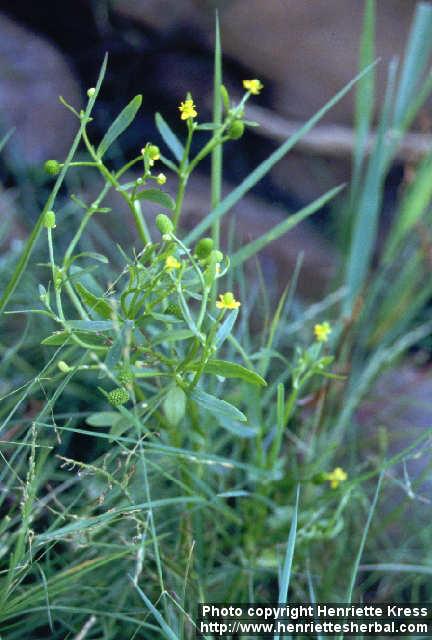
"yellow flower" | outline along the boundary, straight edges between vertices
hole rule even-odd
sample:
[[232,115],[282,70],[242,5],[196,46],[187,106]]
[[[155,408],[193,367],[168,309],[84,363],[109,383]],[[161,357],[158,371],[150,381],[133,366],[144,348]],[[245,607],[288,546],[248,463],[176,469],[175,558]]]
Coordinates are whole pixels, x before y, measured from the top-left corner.
[[165,175],[166,174],[161,173],[157,176],[156,180],[159,185],[163,185],[166,183],[167,179]]
[[166,258],[165,265],[168,270],[174,269],[177,269],[181,267],[181,263],[173,256],[169,256]]
[[325,480],[329,481],[331,489],[337,489],[340,483],[346,481],[349,475],[340,467],[336,467],[332,472],[325,474]]
[[181,119],[184,120],[197,117],[198,113],[197,114],[196,108],[192,99],[188,99],[180,103],[179,109],[181,113]]
[[232,292],[227,292],[224,294],[220,294],[219,297],[221,299],[216,302],[216,307],[220,309],[236,309],[242,304],[238,301],[236,301]]
[[246,90],[250,91],[250,93],[254,95],[258,95],[261,91],[262,90],[264,85],[257,79],[252,79],[248,80],[243,80],[243,86]]
[[332,330],[330,325],[327,321],[322,323],[314,325],[314,333],[317,341],[320,342],[326,342]]

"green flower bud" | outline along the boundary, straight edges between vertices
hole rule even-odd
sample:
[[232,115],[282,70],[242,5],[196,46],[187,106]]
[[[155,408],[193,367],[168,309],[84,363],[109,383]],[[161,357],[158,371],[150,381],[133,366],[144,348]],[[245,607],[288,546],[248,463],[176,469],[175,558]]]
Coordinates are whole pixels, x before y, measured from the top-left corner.
[[168,421],[171,426],[176,427],[185,415],[186,403],[187,398],[183,390],[177,386],[173,386],[168,392],[163,403],[163,410]]
[[199,240],[199,241],[195,247],[195,253],[199,259],[203,259],[207,258],[213,248],[213,242],[212,238],[207,237]]
[[235,120],[231,125],[228,131],[228,134],[231,140],[236,140],[243,136],[245,127],[244,123],[240,120]]
[[47,229],[51,229],[56,227],[56,216],[54,211],[50,210],[45,213],[44,220],[44,225]]
[[61,372],[66,374],[70,372],[73,369],[64,361],[59,361],[57,364],[58,367]]
[[160,158],[160,150],[158,146],[151,144],[148,147],[148,155],[149,159],[153,161],[161,159]]
[[118,388],[111,390],[108,394],[108,399],[111,404],[115,407],[120,406],[128,402],[130,396],[127,390],[122,388]]
[[211,261],[214,262],[218,263],[222,261],[224,256],[222,252],[218,250],[212,250],[210,256]]
[[60,164],[57,160],[51,159],[52,160],[47,160],[44,165],[44,169],[46,173],[53,176],[58,175],[61,169],[61,165]]
[[178,304],[172,303],[170,303],[166,309],[165,313],[169,315],[171,315],[181,320],[183,319],[183,315],[180,308]]
[[156,217],[156,225],[158,229],[162,235],[167,235],[173,232],[174,226],[172,222],[169,217],[165,214],[160,213]]
[[129,368],[125,367],[121,368],[117,375],[117,378],[122,385],[127,385],[132,383],[134,379],[133,373],[132,372]]
[[93,87],[92,87],[87,90],[87,95],[90,99],[91,98],[95,95],[96,91],[97,90]]

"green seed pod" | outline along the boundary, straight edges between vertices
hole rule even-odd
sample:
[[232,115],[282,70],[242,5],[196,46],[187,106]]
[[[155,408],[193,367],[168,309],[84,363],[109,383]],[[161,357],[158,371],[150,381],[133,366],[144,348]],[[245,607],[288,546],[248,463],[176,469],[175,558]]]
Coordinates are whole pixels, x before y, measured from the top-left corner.
[[179,386],[173,386],[168,392],[163,403],[163,410],[167,419],[167,420],[172,427],[176,427],[183,418],[185,413],[187,396]]
[[245,127],[244,123],[240,120],[235,120],[231,125],[228,131],[228,134],[231,140],[236,140],[243,136]]
[[46,173],[53,176],[58,175],[61,169],[60,163],[56,160],[52,159],[51,160],[47,160],[44,165],[44,169]]
[[182,313],[179,305],[174,303],[170,303],[166,309],[165,313],[169,315],[175,316],[177,318],[182,320],[183,319],[183,315]]
[[108,394],[108,399],[111,404],[115,407],[117,407],[127,403],[130,397],[128,391],[122,388],[118,388],[111,390]]
[[207,258],[211,251],[212,251],[214,242],[211,237],[206,237],[199,240],[195,247],[195,253],[198,258],[203,259]]
[[163,235],[172,233],[174,229],[174,225],[170,219],[166,214],[161,214],[156,215],[156,225],[161,234]]
[[122,368],[121,368],[117,375],[117,378],[122,385],[127,385],[132,383],[134,379],[134,377],[132,372],[128,367],[124,367]]
[[56,226],[56,216],[54,211],[50,210],[45,213],[44,220],[44,224],[45,228],[50,229],[55,228]]

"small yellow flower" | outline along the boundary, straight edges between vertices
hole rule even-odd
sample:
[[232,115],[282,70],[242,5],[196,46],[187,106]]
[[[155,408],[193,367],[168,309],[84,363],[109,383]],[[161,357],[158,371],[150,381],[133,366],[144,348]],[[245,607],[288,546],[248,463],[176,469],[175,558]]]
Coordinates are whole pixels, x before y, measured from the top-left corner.
[[163,185],[166,183],[167,179],[165,175],[166,174],[161,173],[157,176],[156,180],[159,185]]
[[320,342],[327,342],[329,336],[332,330],[330,325],[327,321],[322,323],[314,325],[314,333],[317,341]]
[[177,269],[181,267],[181,263],[173,256],[168,256],[165,261],[165,265],[168,270]]
[[340,467],[336,467],[332,472],[325,474],[325,479],[329,482],[332,489],[337,489],[340,483],[346,481],[349,475]]
[[227,292],[219,295],[220,300],[216,301],[216,307],[220,309],[236,309],[242,304],[238,301],[236,301],[232,292]]
[[197,117],[198,113],[197,114],[196,108],[192,99],[188,99],[180,103],[179,109],[181,113],[181,120],[188,120],[189,118],[193,118]]
[[256,95],[260,94],[261,90],[262,90],[264,85],[257,79],[252,79],[248,80],[243,80],[243,86],[246,90],[250,91],[251,94]]

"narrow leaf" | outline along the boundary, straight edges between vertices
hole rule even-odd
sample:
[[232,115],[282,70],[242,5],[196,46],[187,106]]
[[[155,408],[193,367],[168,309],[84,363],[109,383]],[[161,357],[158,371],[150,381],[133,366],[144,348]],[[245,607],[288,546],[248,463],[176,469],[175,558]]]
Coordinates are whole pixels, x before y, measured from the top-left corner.
[[113,322],[109,321],[100,321],[78,320],[68,321],[67,325],[72,329],[74,329],[89,332],[100,332],[114,329],[113,328]]
[[[204,368],[204,372],[209,374],[221,376],[227,378],[234,378],[241,379],[252,384],[260,386],[267,386],[266,381],[257,373],[246,368],[239,364],[223,360],[213,359],[206,364]],[[199,363],[192,363],[188,368],[194,370],[199,367]]]
[[290,216],[285,220],[278,224],[261,236],[239,249],[231,258],[231,266],[236,267],[240,265],[246,260],[254,255],[266,246],[287,232],[298,224],[303,220],[319,210],[328,202],[341,192],[345,185],[339,185],[329,191],[319,198],[296,213]]
[[[296,502],[294,507],[291,525],[287,545],[280,583],[278,603],[281,604],[286,604],[287,600],[288,590],[290,581],[292,564],[294,553],[295,544],[297,532],[298,511],[299,503],[300,487],[298,484],[296,495]],[[279,640],[279,635],[275,635],[273,640]]]
[[75,287],[81,299],[89,309],[89,310],[94,312],[103,318],[108,319],[111,317],[112,311],[111,305],[109,303],[106,299],[96,296],[80,283],[78,282]]
[[148,189],[137,193],[135,197],[140,200],[147,200],[155,203],[165,208],[173,210],[175,209],[175,203],[171,196],[167,193],[159,189]]
[[184,150],[183,146],[175,134],[171,129],[164,119],[160,113],[156,113],[155,119],[156,125],[161,136],[163,140],[167,146],[171,151],[178,162],[182,161]]
[[113,143],[130,125],[133,121],[142,103],[142,96],[137,94],[121,112],[113,122],[104,136],[97,150],[97,156],[102,157]]
[[247,422],[247,418],[244,414],[231,404],[212,395],[197,389],[194,389],[190,396],[194,401],[215,416],[218,417],[228,418],[236,421]]

